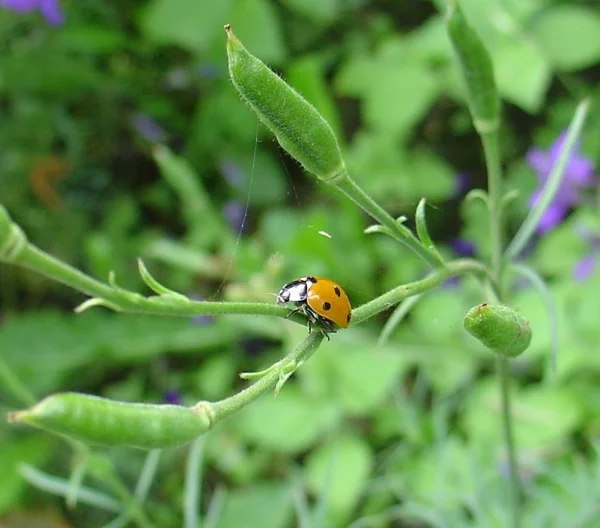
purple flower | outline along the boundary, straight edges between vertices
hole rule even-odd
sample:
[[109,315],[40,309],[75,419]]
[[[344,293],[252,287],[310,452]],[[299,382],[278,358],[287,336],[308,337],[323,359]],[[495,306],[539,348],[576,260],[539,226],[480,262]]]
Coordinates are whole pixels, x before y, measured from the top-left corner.
[[457,255],[462,256],[472,256],[475,254],[475,250],[474,246],[472,242],[466,239],[460,238],[456,238],[450,241],[449,245],[454,251]]
[[224,159],[219,162],[219,169],[224,177],[227,183],[233,188],[240,188],[243,184],[246,178],[243,169],[236,162],[226,159]]
[[[554,198],[542,216],[536,229],[539,234],[543,234],[561,222],[566,215],[570,207],[578,203],[582,189],[593,187],[596,182],[591,161],[579,154],[579,145],[576,144],[565,166],[561,184]],[[559,136],[546,151],[536,148],[529,149],[526,155],[527,164],[536,172],[539,186],[532,194],[529,200],[529,206],[533,207],[537,202],[550,173],[558,158],[566,136],[564,131]]]
[[242,203],[238,201],[233,200],[227,202],[223,205],[222,210],[224,216],[230,228],[236,233],[243,229],[244,225],[245,215],[245,209]]
[[470,178],[464,173],[457,173],[455,180],[455,191],[454,196],[461,196],[465,194],[470,188]]
[[174,405],[180,405],[181,403],[181,398],[179,392],[175,390],[171,389],[170,390],[166,390],[163,395],[163,399],[164,403]]
[[573,272],[573,279],[578,282],[584,282],[593,272],[596,266],[596,258],[594,254],[589,254],[584,257],[578,261],[574,267]]
[[58,0],[0,0],[0,6],[18,13],[28,13],[35,10],[39,11],[45,19],[48,24],[56,26],[62,24],[63,20],[63,15],[60,9]]
[[581,234],[589,243],[591,248],[590,252],[576,263],[572,271],[573,279],[578,282],[585,282],[594,272],[598,263],[598,257],[600,254],[600,236],[595,236],[585,232]]
[[130,120],[130,124],[135,131],[142,137],[147,140],[153,142],[164,142],[167,136],[164,130],[151,118],[145,114],[141,113],[136,113]]

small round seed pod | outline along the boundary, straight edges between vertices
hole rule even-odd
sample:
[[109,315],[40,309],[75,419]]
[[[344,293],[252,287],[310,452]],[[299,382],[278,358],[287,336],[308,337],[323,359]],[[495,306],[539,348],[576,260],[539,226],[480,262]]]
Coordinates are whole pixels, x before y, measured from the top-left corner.
[[500,355],[513,358],[518,356],[526,350],[531,342],[532,332],[528,321],[515,311],[503,305],[490,305],[485,302],[469,310],[464,319],[464,326],[467,331],[493,352]]
[[145,449],[163,448],[189,442],[209,429],[211,425],[211,414],[210,404],[203,405],[199,404],[191,408],[174,405],[158,405],[118,402],[99,397],[75,393],[59,393],[46,398],[28,410],[11,413],[7,416],[10,422],[23,422],[66,437],[77,439],[89,444],[112,446],[118,445],[138,447]]
[[249,53],[232,31],[230,25],[225,25],[227,36],[227,51],[230,77],[236,90],[249,105],[259,118],[275,135],[280,145],[307,170],[328,183],[335,183],[346,177],[346,169],[336,137],[331,127],[318,111],[296,91],[257,58]]

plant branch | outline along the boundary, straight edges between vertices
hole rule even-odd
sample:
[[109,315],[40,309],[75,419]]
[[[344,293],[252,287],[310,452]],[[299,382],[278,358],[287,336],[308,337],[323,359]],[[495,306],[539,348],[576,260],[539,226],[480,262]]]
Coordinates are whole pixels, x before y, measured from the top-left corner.
[[437,252],[431,251],[421,243],[409,229],[398,222],[375,202],[362,188],[358,186],[347,174],[345,177],[338,180],[334,183],[335,187],[346,195],[373,218],[386,228],[386,233],[405,245],[426,262],[433,268],[438,268],[444,264]]
[[470,259],[459,259],[448,263],[445,267],[438,269],[423,279],[410,283],[399,286],[372,300],[354,309],[352,313],[351,326],[359,324],[381,312],[394,306],[406,298],[422,293],[433,288],[445,280],[453,276],[469,273],[484,275],[488,274],[487,268],[482,264],[477,261]]

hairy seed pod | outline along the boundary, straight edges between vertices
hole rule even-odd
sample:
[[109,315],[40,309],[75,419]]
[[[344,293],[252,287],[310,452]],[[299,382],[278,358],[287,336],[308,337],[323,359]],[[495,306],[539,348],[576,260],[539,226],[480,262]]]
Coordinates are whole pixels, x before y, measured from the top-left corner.
[[280,145],[307,170],[328,183],[335,183],[346,176],[345,166],[337,140],[331,127],[318,111],[296,91],[266,66],[262,61],[250,54],[233,33],[230,26],[226,24],[227,40],[227,51],[230,77],[236,90],[249,105],[259,118],[275,135]]
[[190,441],[208,430],[211,425],[210,404],[200,405],[190,408],[173,405],[158,405],[118,402],[99,397],[75,393],[59,393],[46,398],[28,410],[10,413],[7,419],[12,422],[23,422],[66,437],[77,439],[89,444],[112,446],[118,445],[131,446],[146,449],[162,448],[182,444]]
[[495,81],[492,61],[484,45],[476,31],[468,24],[455,0],[448,0],[446,23],[448,33],[460,63],[467,90],[470,109],[476,130],[481,134],[493,132],[499,127],[500,100]]
[[514,310],[502,305],[490,305],[485,302],[469,310],[464,319],[464,326],[466,330],[488,348],[497,354],[507,357],[516,357],[527,349],[532,339],[532,332],[529,322]]

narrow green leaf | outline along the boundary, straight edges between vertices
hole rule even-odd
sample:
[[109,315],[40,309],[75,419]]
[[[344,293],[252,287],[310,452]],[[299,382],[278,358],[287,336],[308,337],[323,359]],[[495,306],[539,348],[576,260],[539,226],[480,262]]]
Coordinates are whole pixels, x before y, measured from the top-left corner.
[[142,259],[138,257],[138,268],[140,275],[145,283],[151,290],[160,295],[166,295],[172,298],[186,302],[189,302],[189,299],[183,295],[168,288],[158,282],[150,273],[147,269]]
[[554,198],[559,189],[567,162],[584,125],[587,114],[590,104],[590,100],[586,99],[579,104],[572,120],[568,128],[563,146],[559,155],[542,190],[540,197],[535,205],[524,220],[519,229],[505,251],[505,258],[511,260],[515,259],[527,244],[533,235],[538,224],[542,216]]
[[558,317],[556,307],[553,301],[547,286],[544,281],[535,270],[523,264],[511,264],[511,270],[527,279],[540,296],[546,310],[548,321],[548,329],[551,353],[545,377],[547,381],[551,378],[550,374],[555,374],[556,370],[558,354]]

